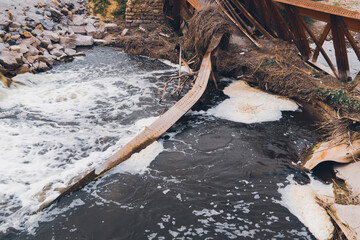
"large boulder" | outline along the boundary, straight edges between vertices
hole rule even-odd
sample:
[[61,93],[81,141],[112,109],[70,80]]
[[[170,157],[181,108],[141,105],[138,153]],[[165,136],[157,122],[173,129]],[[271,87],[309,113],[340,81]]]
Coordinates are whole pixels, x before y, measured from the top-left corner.
[[55,42],[59,42],[60,38],[58,34],[54,32],[45,30],[45,31],[42,32],[42,36],[46,37],[52,41]]
[[118,25],[114,23],[106,23],[105,26],[105,30],[110,33],[111,33],[115,32],[118,28]]
[[54,22],[48,19],[41,19],[40,22],[44,29],[48,30],[52,30],[54,28],[55,24]]
[[76,34],[86,34],[86,28],[85,26],[81,26],[71,25],[73,26],[69,26],[69,29]]
[[10,69],[15,69],[23,63],[22,58],[22,54],[14,52],[6,52],[1,55],[0,56],[0,64],[4,66],[5,68]]
[[94,24],[89,23],[85,26],[86,34],[90,36],[94,36],[95,32],[96,34],[96,28],[92,25]]
[[76,46],[92,46],[94,44],[94,40],[92,36],[88,36],[80,35],[76,34],[75,37],[76,35]]
[[72,49],[76,47],[76,39],[75,35],[71,35],[73,36],[61,36],[60,39],[59,43],[66,48],[68,48]]
[[83,16],[78,15],[74,15],[72,20],[73,24],[74,25],[78,26],[82,26],[86,24],[86,23]]

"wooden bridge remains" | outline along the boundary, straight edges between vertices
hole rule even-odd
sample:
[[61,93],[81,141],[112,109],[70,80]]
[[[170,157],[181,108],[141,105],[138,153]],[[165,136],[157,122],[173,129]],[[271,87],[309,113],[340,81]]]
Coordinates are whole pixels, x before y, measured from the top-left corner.
[[[360,13],[356,11],[352,11],[342,8],[308,0],[215,0],[228,17],[256,46],[261,47],[260,43],[257,40],[257,31],[270,40],[274,37],[282,39],[286,41],[293,41],[296,45],[303,59],[331,74],[342,81],[346,82],[351,80],[349,63],[347,51],[347,44],[352,47],[359,61],[360,57],[359,43],[355,41],[353,35],[360,32]],[[322,33],[318,38],[304,19],[305,17],[325,22],[326,24]],[[323,43],[331,31],[332,39],[335,52],[337,69],[323,47]],[[320,52],[327,63],[329,68],[325,68],[317,62]],[[310,49],[309,38],[315,43],[316,47],[313,51]],[[188,0],[191,3],[195,0]],[[358,62],[351,64],[360,64]]]

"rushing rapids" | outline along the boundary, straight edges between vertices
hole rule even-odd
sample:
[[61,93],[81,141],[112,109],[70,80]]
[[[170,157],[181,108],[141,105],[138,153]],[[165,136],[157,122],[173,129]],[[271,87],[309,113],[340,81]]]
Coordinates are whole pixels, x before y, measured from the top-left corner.
[[[58,189],[66,186],[75,176],[87,171],[104,160],[138,133],[141,127],[147,126],[163,111],[165,106],[158,102],[157,93],[169,76],[176,73],[176,69],[155,60],[123,54],[111,49],[95,48],[87,51],[87,56],[78,58],[72,63],[58,65],[51,71],[36,75],[26,74],[17,76],[16,80],[26,84],[12,89],[1,89],[0,111],[1,145],[0,193],[1,197],[0,231],[7,234],[4,239],[58,239],[83,237],[96,239],[127,238],[220,238],[269,238],[276,237],[313,239],[312,235],[299,220],[280,204],[284,187],[293,181],[300,183],[309,183],[309,177],[298,170],[296,163],[299,157],[316,139],[301,112],[286,112],[279,121],[250,124],[238,123],[215,114],[214,105],[199,106],[184,117],[159,140],[114,169],[105,177],[66,197],[40,213],[32,214],[43,200],[56,198]],[[168,99],[165,105],[171,105],[176,101]],[[292,105],[285,110],[296,110],[297,106]],[[225,78],[221,86],[230,84]],[[215,105],[222,101],[214,99]],[[38,195],[45,190],[45,195]]]

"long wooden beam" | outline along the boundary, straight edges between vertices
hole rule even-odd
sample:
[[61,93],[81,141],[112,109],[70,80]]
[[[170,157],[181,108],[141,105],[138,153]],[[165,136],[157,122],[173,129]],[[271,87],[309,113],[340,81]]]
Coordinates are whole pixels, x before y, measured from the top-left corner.
[[287,5],[288,6],[292,6],[296,7],[300,15],[310,17],[321,21],[330,22],[330,16],[332,15],[342,17],[344,22],[349,29],[360,33],[360,12],[348,10],[340,7],[334,6],[329,5],[317,2],[306,0],[273,0],[279,7],[283,8]]
[[218,46],[222,38],[222,35],[218,35],[213,37],[204,57],[201,64],[198,76],[194,85],[190,91],[166,112],[162,115],[151,125],[135,137],[118,151],[106,160],[105,163],[98,166],[88,173],[83,175],[72,181],[68,187],[60,191],[59,192],[59,196],[54,200],[42,204],[38,211],[42,210],[65,195],[81,188],[90,182],[99,178],[108,172],[117,165],[131,157],[132,154],[139,152],[148,146],[163,134],[181,118],[185,113],[189,111],[194,104],[198,101],[205,91],[212,69],[211,60],[211,54]]
[[[320,37],[318,42],[320,46],[322,46],[326,38],[330,31],[331,27],[330,23],[326,23],[328,24],[326,25],[323,32]],[[315,62],[316,62],[319,55],[320,49],[321,48],[317,47],[316,48],[313,54],[312,61]]]
[[331,22],[331,30],[333,38],[333,42],[338,70],[340,80],[341,80],[345,82],[351,80],[350,73],[349,63],[347,53],[347,49],[345,39],[345,35],[344,28],[342,27],[344,24],[341,17],[333,15],[330,16]]

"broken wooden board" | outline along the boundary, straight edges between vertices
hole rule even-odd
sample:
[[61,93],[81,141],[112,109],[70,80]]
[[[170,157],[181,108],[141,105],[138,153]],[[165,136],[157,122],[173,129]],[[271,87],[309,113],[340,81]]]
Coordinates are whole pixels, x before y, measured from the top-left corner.
[[59,190],[59,195],[55,199],[48,202],[44,202],[38,210],[40,211],[59,199],[68,194],[81,188],[90,182],[99,178],[124,161],[130,158],[132,154],[137,153],[148,146],[163,134],[181,118],[185,113],[189,111],[194,104],[198,101],[205,91],[212,70],[211,59],[211,54],[219,45],[223,35],[218,35],[213,37],[203,58],[197,78],[194,85],[190,91],[173,106],[153,123],[130,141],[119,150],[111,156],[102,164],[96,167],[92,171],[83,174],[75,178],[70,182],[68,187],[63,189]]
[[[347,187],[351,192],[353,196],[358,197],[360,197],[360,161],[355,161],[357,162],[352,162],[348,164],[344,165],[340,164],[334,166],[334,170],[336,174],[337,177],[344,180]],[[358,217],[360,220],[360,215]]]
[[360,239],[360,206],[358,205],[347,205],[335,204],[331,207],[335,210],[337,216],[342,223],[347,226],[348,230],[352,233],[345,234],[348,238],[349,239]]
[[319,164],[326,161],[332,161],[340,163],[348,163],[353,161],[360,153],[360,140],[356,140],[351,143],[351,145],[347,142],[341,142],[334,140],[335,141],[322,142],[315,145],[305,162],[303,166],[306,170],[311,170]]

